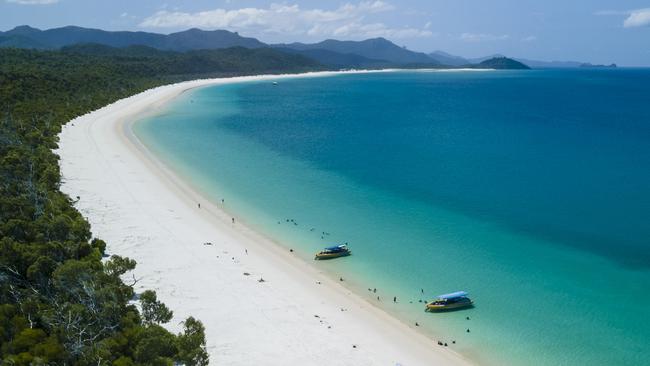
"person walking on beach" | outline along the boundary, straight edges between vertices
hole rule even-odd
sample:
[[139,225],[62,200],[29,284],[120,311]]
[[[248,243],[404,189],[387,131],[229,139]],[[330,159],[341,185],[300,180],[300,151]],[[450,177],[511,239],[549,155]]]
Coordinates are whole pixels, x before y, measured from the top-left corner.
[[200,203],[197,203],[199,210],[201,207]]
[[232,223],[233,225],[235,222],[234,216],[232,219],[231,217]]

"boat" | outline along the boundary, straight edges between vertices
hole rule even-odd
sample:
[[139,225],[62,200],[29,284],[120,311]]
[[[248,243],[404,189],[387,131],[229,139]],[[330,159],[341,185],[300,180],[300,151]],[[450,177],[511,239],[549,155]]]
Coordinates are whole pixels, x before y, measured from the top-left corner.
[[348,256],[352,253],[351,252],[345,243],[341,245],[339,245],[325,248],[316,254],[315,256],[315,260],[330,259],[341,257]]
[[445,294],[437,296],[434,300],[431,301],[426,304],[426,311],[440,311],[457,309],[469,307],[473,306],[472,300],[468,297],[468,293],[464,291],[459,291],[453,293]]
[[273,81],[272,84],[273,85],[278,85],[278,82],[277,81]]

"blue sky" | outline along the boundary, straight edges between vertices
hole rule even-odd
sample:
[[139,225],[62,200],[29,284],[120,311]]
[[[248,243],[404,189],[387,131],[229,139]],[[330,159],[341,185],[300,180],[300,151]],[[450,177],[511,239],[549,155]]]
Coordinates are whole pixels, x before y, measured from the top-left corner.
[[396,0],[324,1],[302,0],[273,1],[245,0],[200,0],[186,1],[120,0],[104,1],[82,0],[0,0],[0,30],[8,30],[18,25],[27,24],[43,29],[68,25],[75,25],[112,30],[138,30],[168,33],[193,27],[205,29],[226,29],[267,42],[318,41],[329,38],[342,39],[362,39],[381,36],[414,50],[427,52],[439,50],[468,57],[475,57],[498,53],[510,56],[549,60],[570,60],[650,66],[650,0],[546,0]]

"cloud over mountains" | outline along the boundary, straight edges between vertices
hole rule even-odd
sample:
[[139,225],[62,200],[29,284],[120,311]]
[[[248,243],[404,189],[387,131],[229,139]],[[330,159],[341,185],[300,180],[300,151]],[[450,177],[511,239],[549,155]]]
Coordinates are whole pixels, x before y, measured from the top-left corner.
[[374,22],[370,19],[373,14],[396,10],[394,6],[386,2],[378,1],[364,1],[357,3],[347,3],[331,10],[316,8],[304,9],[297,4],[275,3],[265,8],[258,8],[252,7],[236,9],[226,9],[220,8],[192,13],[177,11],[161,10],[144,19],[138,26],[146,28],[174,28],[183,27],[220,28],[242,31],[254,31],[261,34],[305,35],[316,37],[345,37],[358,38],[381,37],[401,38],[424,37],[432,36],[432,32],[425,27],[421,28],[405,27],[391,27],[382,22]]

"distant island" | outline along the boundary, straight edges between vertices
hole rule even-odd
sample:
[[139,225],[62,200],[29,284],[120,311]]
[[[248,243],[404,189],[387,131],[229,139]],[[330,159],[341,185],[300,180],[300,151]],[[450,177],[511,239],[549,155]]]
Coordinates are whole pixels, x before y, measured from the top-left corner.
[[582,63],[580,66],[580,68],[617,68],[617,64],[613,63],[609,65],[600,64]]
[[[330,39],[312,44],[302,43],[268,44],[251,37],[244,37],[235,32],[220,30],[207,31],[194,28],[184,31],[168,34],[122,31],[110,31],[72,26],[42,30],[25,25],[0,33],[0,48],[15,48],[59,51],[97,55],[101,53],[118,54],[122,56],[170,57],[174,54],[182,59],[192,58],[192,56],[179,56],[189,52],[204,52],[235,48],[268,51],[253,52],[256,56],[271,55],[276,59],[284,57],[305,66],[311,61],[314,70],[405,68],[462,68],[528,69],[528,66],[519,61],[501,56],[477,60],[469,60],[439,52],[428,54],[409,50],[381,37],[358,41],[343,41]],[[244,51],[228,51],[243,56]],[[206,66],[199,68],[198,72],[206,72]]]
[[473,66],[477,68],[502,69],[512,69],[521,70],[530,69],[530,67],[518,61],[505,57],[496,57],[481,62]]
[[[495,54],[487,56],[475,58],[466,58],[448,53],[443,51],[438,50],[428,54],[428,56],[441,63],[441,64],[460,67],[471,64],[477,64],[486,60],[496,58],[507,57],[502,54]],[[579,68],[584,64],[589,64],[588,62],[572,61],[561,61],[557,60],[549,61],[543,61],[517,57],[508,57],[525,65],[531,68]]]

